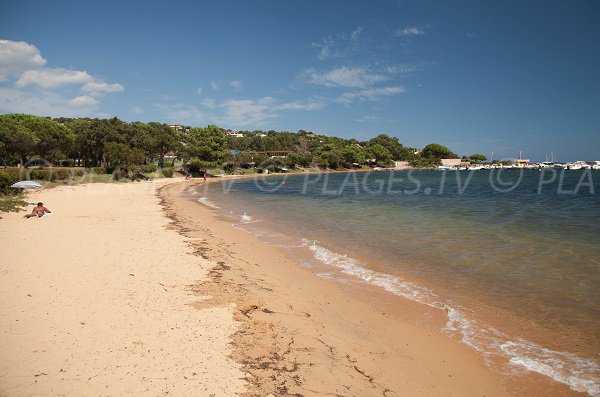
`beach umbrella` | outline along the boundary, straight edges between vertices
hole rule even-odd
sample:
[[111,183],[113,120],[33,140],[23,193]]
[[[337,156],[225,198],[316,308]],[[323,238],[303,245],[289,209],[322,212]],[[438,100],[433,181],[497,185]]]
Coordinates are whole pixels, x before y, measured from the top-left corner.
[[42,185],[36,182],[30,181],[19,181],[21,182],[17,182],[10,186],[11,188],[26,189],[38,189],[42,187]]

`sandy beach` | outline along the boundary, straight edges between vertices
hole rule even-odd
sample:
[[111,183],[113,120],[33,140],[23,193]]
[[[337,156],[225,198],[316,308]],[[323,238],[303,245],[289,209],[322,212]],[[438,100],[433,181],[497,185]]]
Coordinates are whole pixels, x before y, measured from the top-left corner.
[[169,221],[161,210],[154,183],[102,184],[51,189],[28,194],[28,201],[43,201],[53,214],[48,218],[25,220],[22,213],[3,215],[0,225],[1,256],[0,269],[0,396],[113,395],[180,395],[225,396],[243,392],[245,388],[241,366],[229,358],[231,335],[240,329],[233,317],[234,306],[226,305],[200,309],[194,305],[205,298],[193,293],[191,285],[206,279],[213,264],[192,252],[187,240],[169,227]]
[[210,396],[256,395],[351,396],[500,396],[506,394],[501,378],[485,367],[480,356],[463,345],[429,329],[402,320],[388,308],[375,306],[372,296],[355,295],[349,286],[325,280],[300,266],[276,248],[263,243],[217,216],[216,212],[185,199],[181,191],[197,180],[178,183],[164,181],[155,183],[101,184],[57,188],[29,194],[29,201],[43,201],[54,215],[41,219],[23,220],[23,213],[6,215],[0,222],[0,240],[2,244],[0,307],[0,395],[187,395]]

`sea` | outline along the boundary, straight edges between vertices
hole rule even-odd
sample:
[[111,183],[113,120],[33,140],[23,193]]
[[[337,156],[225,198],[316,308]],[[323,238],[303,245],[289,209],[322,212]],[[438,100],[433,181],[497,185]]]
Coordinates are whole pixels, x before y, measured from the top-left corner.
[[378,290],[390,301],[407,300],[444,314],[445,321],[439,331],[459,340],[481,354],[491,368],[508,377],[535,375],[585,395],[600,396],[600,170],[558,170],[496,169],[471,171],[446,171],[428,170],[285,174],[201,184],[192,188],[191,197],[260,239],[285,249],[302,266],[314,269],[316,276]]

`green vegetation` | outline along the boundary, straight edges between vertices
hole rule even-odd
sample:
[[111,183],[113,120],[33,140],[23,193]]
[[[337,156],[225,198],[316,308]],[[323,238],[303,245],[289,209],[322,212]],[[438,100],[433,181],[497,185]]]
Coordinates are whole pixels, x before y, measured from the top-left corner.
[[0,212],[18,212],[22,210],[26,207],[28,203],[23,200],[20,195],[16,196],[8,196],[0,195]]
[[482,163],[486,161],[487,159],[488,158],[484,155],[479,153],[476,153],[469,156],[469,160],[474,163]]
[[0,171],[0,212],[20,211],[27,203],[22,200],[22,195],[20,191],[16,189],[10,188],[10,185],[18,181],[17,177],[10,173],[2,171]]
[[458,158],[458,156],[445,146],[439,144],[431,143],[433,144],[426,145],[421,152],[421,157],[426,158],[439,158],[437,159],[446,158]]
[[[7,167],[19,167],[6,170],[19,179],[37,179],[52,182],[78,179],[105,180],[98,175],[109,174],[109,179],[171,177],[181,168],[188,174],[201,175],[208,169],[212,173],[249,173],[263,170],[293,172],[297,169],[353,169],[371,166],[386,167],[393,166],[395,161],[409,161],[414,167],[431,167],[439,164],[441,158],[457,158],[451,150],[441,144],[429,144],[421,151],[403,146],[396,137],[381,134],[367,141],[326,136],[302,130],[296,133],[257,130],[233,132],[212,125],[202,128],[171,126],[155,122],[124,122],[118,119],[62,118],[54,119],[22,114],[0,115],[0,163]],[[474,154],[471,158],[486,159],[483,155]]]

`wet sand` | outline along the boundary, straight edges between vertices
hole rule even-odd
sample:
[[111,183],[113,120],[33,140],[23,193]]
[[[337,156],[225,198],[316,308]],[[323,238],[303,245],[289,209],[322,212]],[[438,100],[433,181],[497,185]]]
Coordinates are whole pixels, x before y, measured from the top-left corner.
[[[164,206],[177,229],[191,241],[197,255],[216,263],[210,274],[210,279],[196,284],[193,290],[201,296],[211,296],[210,300],[197,304],[197,308],[207,308],[235,303],[235,317],[241,328],[233,337],[233,358],[243,366],[249,386],[248,395],[357,396],[500,396],[506,394],[500,376],[486,368],[481,357],[463,345],[429,329],[400,319],[391,308],[380,305],[376,294],[357,294],[353,287],[320,278],[310,271],[300,266],[277,248],[257,240],[253,235],[232,226],[230,221],[221,218],[216,211],[193,202],[184,193],[185,186],[198,182],[170,186],[160,191]],[[412,302],[402,307],[407,310],[423,310]],[[433,322],[444,322],[442,315],[433,313]]]
[[[234,227],[212,210],[186,199],[183,189],[199,181],[163,181],[154,183],[100,184],[57,188],[30,194],[29,201],[42,201],[54,212],[49,218],[24,220],[21,214],[6,214],[0,222],[1,257],[0,268],[0,395],[159,395],[246,396],[291,395],[314,396],[501,396],[507,394],[502,378],[485,367],[481,356],[464,345],[424,326],[401,319],[409,311],[423,310],[411,302],[399,307],[388,307],[373,293],[357,293],[355,287],[322,279],[273,246],[260,242],[252,235]],[[431,322],[443,323],[444,317],[438,313],[430,313]]]

